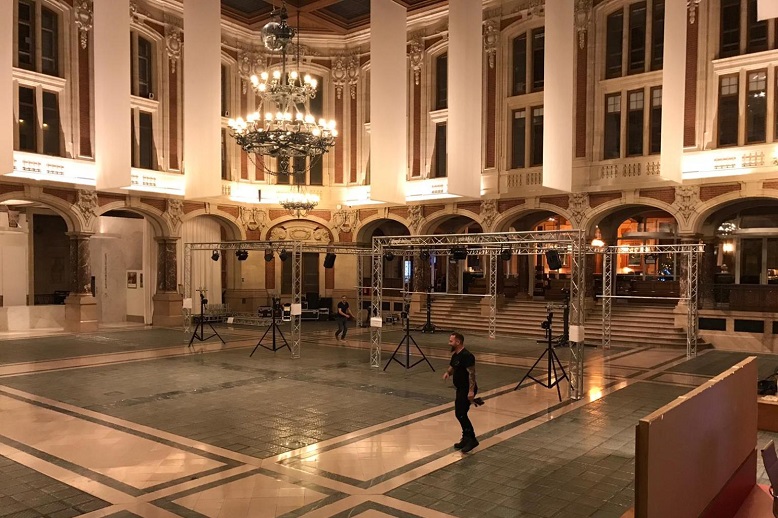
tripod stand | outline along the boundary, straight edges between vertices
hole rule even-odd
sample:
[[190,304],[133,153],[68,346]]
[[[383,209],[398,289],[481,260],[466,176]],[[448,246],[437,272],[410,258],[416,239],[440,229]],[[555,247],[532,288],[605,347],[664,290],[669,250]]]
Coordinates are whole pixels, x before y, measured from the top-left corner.
[[[422,362],[422,361],[426,361],[434,373],[436,371],[416,342],[410,333],[410,320],[407,310],[401,314],[405,321],[405,335],[396,348],[391,357],[387,362],[383,370],[385,371],[393,360],[401,365],[406,369],[409,369]],[[411,341],[416,348],[421,356],[421,358],[412,364],[410,362],[410,347]],[[405,364],[396,357],[398,352],[403,345],[405,345]]]
[[[517,390],[527,378],[547,388],[552,388],[556,386],[560,402],[562,401],[560,383],[563,379],[569,379],[562,364],[554,350],[554,340],[552,337],[552,327],[553,313],[549,312],[546,320],[541,323],[541,326],[545,331],[547,347],[514,389]],[[532,372],[536,366],[540,363],[544,356],[547,356],[547,381],[543,381],[532,376]],[[558,366],[562,374],[559,378],[557,371]],[[552,381],[552,368],[554,378]]]
[[[200,311],[199,320],[196,322],[193,334],[189,342],[188,347],[191,347],[194,340],[203,341],[207,340],[215,336],[224,344],[224,341],[210,322],[205,322],[204,306],[208,303],[208,301],[204,294],[208,291],[205,289],[201,288],[197,290],[200,296]],[[206,323],[210,328],[213,333],[207,337],[204,336],[204,327]],[[196,320],[199,317],[195,316]]]
[[[260,339],[250,355],[251,358],[259,346],[274,352],[285,347],[289,348],[289,345],[277,323],[277,310],[280,310],[280,299],[278,299],[278,303],[274,298],[271,314],[272,321]],[[262,342],[272,330],[272,347],[262,344]],[[276,332],[278,333],[283,341],[282,345],[277,346],[276,337]]]
[[436,330],[436,326],[431,322],[432,300],[431,291],[431,287],[428,287],[426,297],[426,321],[424,325],[420,329],[422,333],[434,333]]

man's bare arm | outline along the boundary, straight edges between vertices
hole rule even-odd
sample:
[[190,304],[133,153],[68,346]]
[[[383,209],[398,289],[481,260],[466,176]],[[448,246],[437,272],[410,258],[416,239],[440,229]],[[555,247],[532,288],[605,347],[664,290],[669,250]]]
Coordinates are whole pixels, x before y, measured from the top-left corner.
[[476,374],[475,365],[467,368],[468,373],[469,385],[469,395],[471,398],[474,397],[476,382]]

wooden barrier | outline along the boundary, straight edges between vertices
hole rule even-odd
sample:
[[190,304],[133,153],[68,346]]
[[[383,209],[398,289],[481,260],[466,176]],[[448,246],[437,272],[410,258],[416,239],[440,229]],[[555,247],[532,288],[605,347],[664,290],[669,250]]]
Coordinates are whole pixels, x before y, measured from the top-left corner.
[[641,420],[636,428],[635,517],[640,518],[685,518],[734,516],[756,484],[757,402],[756,386],[757,378],[756,357],[750,357],[720,375]]

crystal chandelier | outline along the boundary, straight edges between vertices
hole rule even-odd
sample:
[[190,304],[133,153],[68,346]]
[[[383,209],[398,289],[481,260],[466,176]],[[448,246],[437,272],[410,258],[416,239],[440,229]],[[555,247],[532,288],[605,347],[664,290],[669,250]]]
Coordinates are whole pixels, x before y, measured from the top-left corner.
[[319,196],[305,192],[300,185],[297,185],[288,192],[280,196],[279,201],[280,205],[290,212],[296,215],[296,217],[304,217],[308,215],[309,211],[313,210],[319,203]]
[[[316,120],[308,110],[310,100],[316,96],[317,81],[307,74],[301,77],[299,70],[291,70],[287,63],[287,51],[297,31],[287,24],[288,16],[285,6],[271,13],[280,21],[271,21],[263,27],[261,33],[264,46],[270,51],[281,52],[280,70],[262,72],[260,76],[251,76],[251,83],[260,103],[258,110],[246,117],[228,121],[232,136],[248,155],[256,154],[278,159],[277,171],[269,170],[262,160],[263,167],[269,174],[283,174],[304,175],[311,165],[333,146],[337,133],[334,121]],[[298,167],[295,158],[308,158],[305,168]],[[298,55],[296,63],[299,67],[299,41],[297,42]],[[294,171],[290,171],[290,165],[294,165]]]

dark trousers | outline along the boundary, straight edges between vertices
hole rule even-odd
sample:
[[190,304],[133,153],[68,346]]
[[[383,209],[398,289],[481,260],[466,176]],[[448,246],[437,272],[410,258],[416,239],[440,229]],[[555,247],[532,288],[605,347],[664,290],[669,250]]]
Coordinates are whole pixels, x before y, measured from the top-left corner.
[[337,320],[338,325],[338,329],[335,334],[336,334],[336,338],[339,334],[343,340],[346,338],[347,330],[347,324],[348,320],[345,318],[338,317]]
[[475,433],[471,422],[468,417],[468,412],[470,408],[471,404],[468,398],[468,389],[462,390],[457,389],[455,403],[455,415],[461,426],[462,430],[462,436],[466,438],[475,438]]

